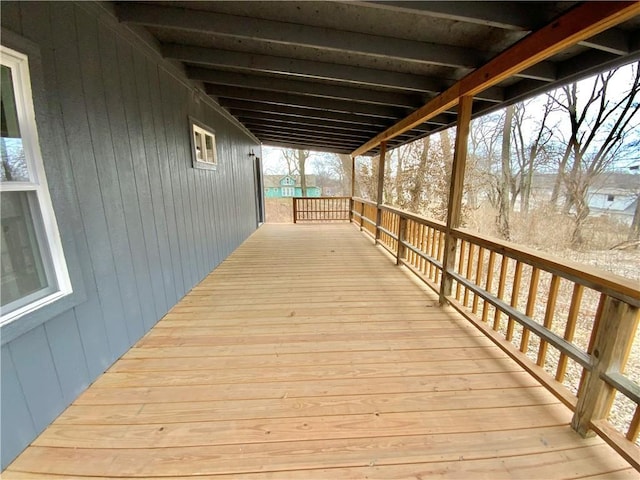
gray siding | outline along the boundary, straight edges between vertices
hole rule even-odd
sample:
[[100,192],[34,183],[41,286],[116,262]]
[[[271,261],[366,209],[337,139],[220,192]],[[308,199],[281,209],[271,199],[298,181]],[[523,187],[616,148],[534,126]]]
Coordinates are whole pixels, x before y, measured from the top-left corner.
[[[39,68],[32,67],[32,75],[41,76],[41,100],[36,102],[36,114],[46,172],[65,247],[71,245],[78,275],[83,296],[81,303],[2,345],[2,468],[6,467],[73,400],[162,317],[181,298],[225,258],[257,227],[253,160],[247,153],[260,145],[180,78],[178,73],[98,7],[74,3],[2,2],[2,26],[34,43],[40,51]],[[220,165],[215,171],[192,169],[188,116],[192,116],[215,130]]]

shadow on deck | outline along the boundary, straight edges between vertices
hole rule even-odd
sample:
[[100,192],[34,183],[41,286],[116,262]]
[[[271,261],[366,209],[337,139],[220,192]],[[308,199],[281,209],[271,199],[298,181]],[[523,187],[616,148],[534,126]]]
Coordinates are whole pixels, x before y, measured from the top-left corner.
[[453,309],[438,307],[436,296],[395,265],[352,225],[265,225],[167,314],[146,336],[70,406],[2,475],[7,479],[59,475],[65,477],[178,477],[207,476],[256,479],[425,478],[636,478],[637,472],[599,438],[583,439],[570,429],[571,411]]

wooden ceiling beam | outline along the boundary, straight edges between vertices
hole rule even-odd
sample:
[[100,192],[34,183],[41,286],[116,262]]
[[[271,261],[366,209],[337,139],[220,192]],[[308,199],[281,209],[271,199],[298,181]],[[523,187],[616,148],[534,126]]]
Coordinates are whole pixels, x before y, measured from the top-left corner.
[[451,45],[444,45],[337,29],[214,12],[167,6],[125,2],[115,6],[120,21],[134,24],[236,38],[249,38],[253,41],[300,46],[319,50],[338,51],[378,58],[389,58],[418,63],[439,65],[456,68],[475,68],[489,53]]
[[[554,11],[545,11],[544,4],[533,8],[525,3],[497,1],[488,2],[472,1],[452,1],[446,2],[424,1],[364,1],[355,3],[369,7],[391,11],[407,12],[420,15],[494,27],[512,31],[529,32],[536,30],[553,20]],[[627,32],[614,28],[578,43],[581,45],[619,55],[626,55],[629,41]]]
[[283,105],[295,106],[362,115],[391,119],[400,118],[412,109],[409,107],[393,107],[382,105],[376,105],[362,102],[307,96],[296,94],[255,90],[255,89],[205,84],[206,93],[217,97],[248,100]]
[[462,96],[471,96],[512,76],[563,50],[640,14],[640,1],[632,2],[585,2],[572,9],[550,24],[529,35],[491,60],[483,66],[472,72],[441,94],[396,124],[370,140],[352,152],[354,156],[361,155],[377,145],[417,126],[430,118],[451,108],[457,104]]
[[380,91],[341,85],[319,83],[306,80],[294,80],[285,78],[254,75],[195,67],[187,67],[187,75],[190,79],[204,82],[208,84],[247,88],[277,92],[283,92],[301,95],[345,100],[382,105],[415,107],[434,95],[427,95],[409,94],[385,91]]
[[263,145],[269,147],[292,149],[305,150],[311,150],[316,151],[333,153],[340,154],[349,154],[350,149],[348,148],[323,146],[319,146],[310,144],[286,142],[284,141],[264,139],[260,139]]
[[[280,105],[252,100],[231,99],[219,98],[219,104],[224,107],[235,112],[247,112],[270,113],[281,115],[297,119],[329,120],[349,125],[357,125],[374,126],[378,132],[387,128],[393,123],[386,119],[377,117],[362,115],[355,115],[350,113],[336,112],[299,106]],[[456,120],[455,115],[444,113],[432,118],[424,124],[430,125],[441,126],[450,124]],[[426,126],[418,126],[417,130],[427,130]]]

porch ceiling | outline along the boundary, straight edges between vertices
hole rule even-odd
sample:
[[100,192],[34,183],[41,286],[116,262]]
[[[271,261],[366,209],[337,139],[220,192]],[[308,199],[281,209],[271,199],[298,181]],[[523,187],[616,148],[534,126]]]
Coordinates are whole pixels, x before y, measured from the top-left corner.
[[[377,134],[383,131],[534,30],[539,29],[574,6],[578,2],[367,2],[308,2],[214,1],[210,2],[116,2],[116,13],[120,21],[148,30],[160,43],[163,55],[184,65],[187,75],[266,144],[349,153]],[[564,51],[479,94],[474,101],[474,115],[485,113],[567,82],[640,59],[640,17],[635,17]],[[455,124],[456,111],[447,112],[388,142],[388,147],[393,148]]]

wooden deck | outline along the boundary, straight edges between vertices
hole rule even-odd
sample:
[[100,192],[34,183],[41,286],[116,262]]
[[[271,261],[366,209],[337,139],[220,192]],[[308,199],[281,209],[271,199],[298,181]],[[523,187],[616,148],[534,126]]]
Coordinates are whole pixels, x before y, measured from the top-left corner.
[[352,225],[265,225],[188,295],[133,348],[67,409],[3,474],[3,479],[126,477],[285,479],[498,478],[638,478],[638,473],[598,438],[582,439],[568,427],[571,412],[457,313],[437,307],[437,299],[392,262]]

